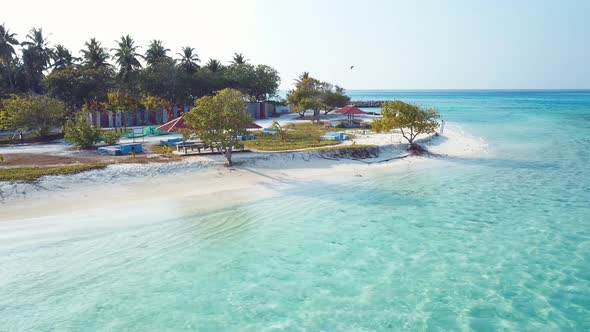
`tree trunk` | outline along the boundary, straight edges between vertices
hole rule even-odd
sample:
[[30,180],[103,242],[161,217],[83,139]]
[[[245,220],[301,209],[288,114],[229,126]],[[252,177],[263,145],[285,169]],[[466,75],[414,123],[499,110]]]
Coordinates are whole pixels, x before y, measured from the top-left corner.
[[13,92],[14,92],[14,84],[12,76],[12,74],[10,71],[8,74],[9,83],[10,87],[10,91]]
[[232,158],[232,148],[230,145],[226,150],[224,154],[227,161],[226,165],[228,166],[232,166],[233,165]]

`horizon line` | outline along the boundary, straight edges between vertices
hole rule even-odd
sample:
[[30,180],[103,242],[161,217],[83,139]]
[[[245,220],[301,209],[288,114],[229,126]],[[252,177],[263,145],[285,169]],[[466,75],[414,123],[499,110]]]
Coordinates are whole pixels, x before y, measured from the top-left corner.
[[[562,91],[577,92],[575,91],[584,92],[590,92],[590,88],[406,88],[402,89],[394,88],[346,88],[345,91],[534,91]],[[288,91],[292,89],[279,89],[279,91]]]

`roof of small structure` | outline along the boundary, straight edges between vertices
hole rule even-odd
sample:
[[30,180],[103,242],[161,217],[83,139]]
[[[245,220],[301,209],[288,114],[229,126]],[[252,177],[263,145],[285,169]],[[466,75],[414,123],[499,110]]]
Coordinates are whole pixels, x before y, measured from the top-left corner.
[[[184,119],[181,115],[179,117],[172,120],[156,128],[159,130],[169,132],[174,132],[180,129],[189,129],[189,128]],[[245,124],[244,129],[258,129],[263,128],[257,124],[253,122],[252,122]]]
[[368,114],[365,112],[353,105],[346,105],[339,110],[338,113],[342,114],[351,115],[357,115]]
[[188,129],[188,127],[184,120],[185,119],[181,116],[180,116],[156,128],[159,130],[169,132],[174,132],[180,129]]

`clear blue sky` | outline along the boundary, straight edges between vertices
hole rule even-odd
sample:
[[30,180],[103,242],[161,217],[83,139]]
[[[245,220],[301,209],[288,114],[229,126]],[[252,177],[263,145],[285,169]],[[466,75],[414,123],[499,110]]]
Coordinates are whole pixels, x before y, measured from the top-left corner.
[[74,50],[79,50],[89,37],[95,36],[110,47],[121,34],[130,34],[144,45],[154,38],[161,39],[176,53],[182,45],[194,46],[203,61],[213,57],[229,62],[233,52],[242,52],[254,63],[266,63],[278,69],[283,80],[282,88],[289,88],[296,76],[303,71],[310,71],[313,77],[339,84],[349,89],[369,88],[394,89],[529,88],[590,88],[590,0],[541,1],[481,1],[475,0],[425,1],[360,0],[356,1],[286,0],[138,1],[104,0],[91,3],[61,0],[49,1],[34,0],[3,2],[0,21],[22,38],[32,26],[41,26],[48,32],[53,43],[59,42]]

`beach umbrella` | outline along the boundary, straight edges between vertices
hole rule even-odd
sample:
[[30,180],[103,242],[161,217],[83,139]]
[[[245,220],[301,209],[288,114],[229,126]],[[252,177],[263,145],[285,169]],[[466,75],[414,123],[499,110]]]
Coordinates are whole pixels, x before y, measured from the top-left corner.
[[251,122],[247,124],[244,127],[244,129],[261,129],[262,127],[254,122]]
[[183,129],[187,129],[189,128],[185,122],[183,117],[179,115],[179,117],[172,120],[156,128],[159,130],[169,132],[176,132],[179,130]]
[[339,110],[338,113],[347,115],[350,124],[355,115],[361,115],[368,114],[365,112],[353,105],[346,105]]

